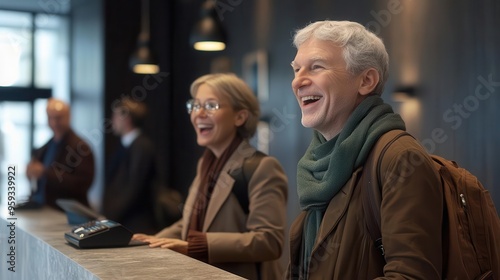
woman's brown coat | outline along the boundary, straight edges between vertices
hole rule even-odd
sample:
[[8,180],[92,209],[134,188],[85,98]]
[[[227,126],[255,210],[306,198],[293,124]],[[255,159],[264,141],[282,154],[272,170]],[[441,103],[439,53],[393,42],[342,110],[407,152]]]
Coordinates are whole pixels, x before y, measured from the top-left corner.
[[[208,205],[202,232],[207,232],[208,252],[208,259],[210,264],[248,279],[257,279],[257,271],[260,271],[261,279],[281,279],[284,271],[279,262],[285,242],[284,237],[286,225],[287,179],[279,162],[274,157],[264,157],[255,171],[249,182],[249,215],[245,214],[232,190],[235,180],[229,175],[232,171],[242,167],[244,159],[255,153],[255,148],[251,147],[248,142],[243,141],[224,166],[219,176]],[[183,218],[176,223],[160,232],[155,236],[160,237],[180,238],[186,241],[190,218],[199,187],[201,162],[199,162],[197,175],[192,184],[184,207]]]

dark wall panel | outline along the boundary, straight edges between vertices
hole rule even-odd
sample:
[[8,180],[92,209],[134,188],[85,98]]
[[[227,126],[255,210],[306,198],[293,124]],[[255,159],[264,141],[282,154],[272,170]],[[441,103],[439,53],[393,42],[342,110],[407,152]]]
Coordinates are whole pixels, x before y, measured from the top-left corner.
[[172,1],[150,0],[150,33],[151,49],[159,59],[160,73],[152,75],[141,75],[133,73],[129,66],[129,60],[132,54],[136,50],[137,40],[140,31],[141,17],[141,1],[137,0],[127,2],[112,0],[107,0],[105,4],[105,36],[106,40],[105,51],[105,83],[104,106],[105,118],[104,122],[105,130],[104,136],[105,140],[105,156],[108,161],[120,139],[112,134],[110,124],[112,112],[111,108],[113,103],[127,96],[137,101],[143,102],[148,106],[149,112],[144,129],[144,133],[150,136],[155,146],[159,160],[159,168],[162,176],[161,180],[170,186],[170,168],[173,164],[171,158],[173,131],[174,121],[172,121],[172,99],[171,80],[173,76],[172,69],[172,23],[173,5]]
[[103,154],[104,148],[104,142],[102,124],[104,117],[103,105],[104,85],[104,68],[102,62],[104,58],[103,9],[101,1],[97,0],[91,0],[89,1],[72,1],[71,24],[71,87],[72,119],[72,124],[76,131],[92,148],[94,155],[96,166],[95,178],[91,189],[88,195],[90,204],[95,208],[99,208],[103,179],[104,158]]
[[[461,165],[473,172],[490,191],[498,208],[500,204],[500,174],[496,171],[500,163],[498,142],[500,138],[500,129],[496,122],[500,117],[498,109],[500,102],[499,89],[500,41],[499,20],[500,5],[499,1],[447,1],[401,1],[401,12],[395,16],[382,34],[387,43],[392,60],[391,84],[413,85],[417,87],[416,100],[400,105],[401,112],[406,121],[414,124],[409,130],[418,137],[429,151],[456,161]],[[433,133],[441,133],[440,137],[433,137]]]

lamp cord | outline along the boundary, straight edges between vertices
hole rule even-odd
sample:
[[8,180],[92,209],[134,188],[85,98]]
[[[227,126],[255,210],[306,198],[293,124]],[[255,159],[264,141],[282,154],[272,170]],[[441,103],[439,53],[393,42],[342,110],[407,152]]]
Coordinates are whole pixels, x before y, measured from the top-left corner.
[[139,37],[142,40],[149,40],[150,27],[149,24],[149,0],[142,0],[142,14],[141,31]]

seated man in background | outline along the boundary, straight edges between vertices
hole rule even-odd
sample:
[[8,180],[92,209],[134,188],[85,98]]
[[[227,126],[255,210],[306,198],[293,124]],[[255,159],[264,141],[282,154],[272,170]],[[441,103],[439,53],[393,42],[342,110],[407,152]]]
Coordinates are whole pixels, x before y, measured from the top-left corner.
[[32,158],[27,167],[27,176],[32,182],[33,189],[30,197],[30,201],[38,206],[48,205],[57,209],[60,209],[55,201],[60,198],[69,199],[73,199],[87,206],[88,206],[87,193],[93,181],[94,175],[94,160],[92,151],[88,144],[74,133],[70,126],[70,107],[63,101],[51,98],[47,103],[47,109],[48,123],[50,128],[53,132],[53,136],[44,146],[34,151]]
[[106,176],[106,184],[102,204],[102,214],[107,218],[120,223],[132,231],[153,233],[157,230],[154,217],[154,181],[156,177],[156,163],[155,153],[152,142],[141,131],[147,112],[147,108],[144,104],[125,98],[113,106],[112,127],[114,134],[121,137],[121,143],[108,165]]

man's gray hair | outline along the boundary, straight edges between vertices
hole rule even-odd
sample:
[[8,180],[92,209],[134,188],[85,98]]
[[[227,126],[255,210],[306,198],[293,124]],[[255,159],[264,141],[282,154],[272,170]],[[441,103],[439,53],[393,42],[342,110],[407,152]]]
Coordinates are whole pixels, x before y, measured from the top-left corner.
[[312,37],[320,40],[331,41],[337,46],[343,48],[343,57],[346,63],[347,70],[352,74],[358,74],[369,68],[373,68],[378,71],[380,78],[374,92],[381,96],[388,77],[389,56],[381,39],[358,23],[347,21],[318,21],[308,25],[305,27],[296,31],[293,43],[297,49],[305,42]]

